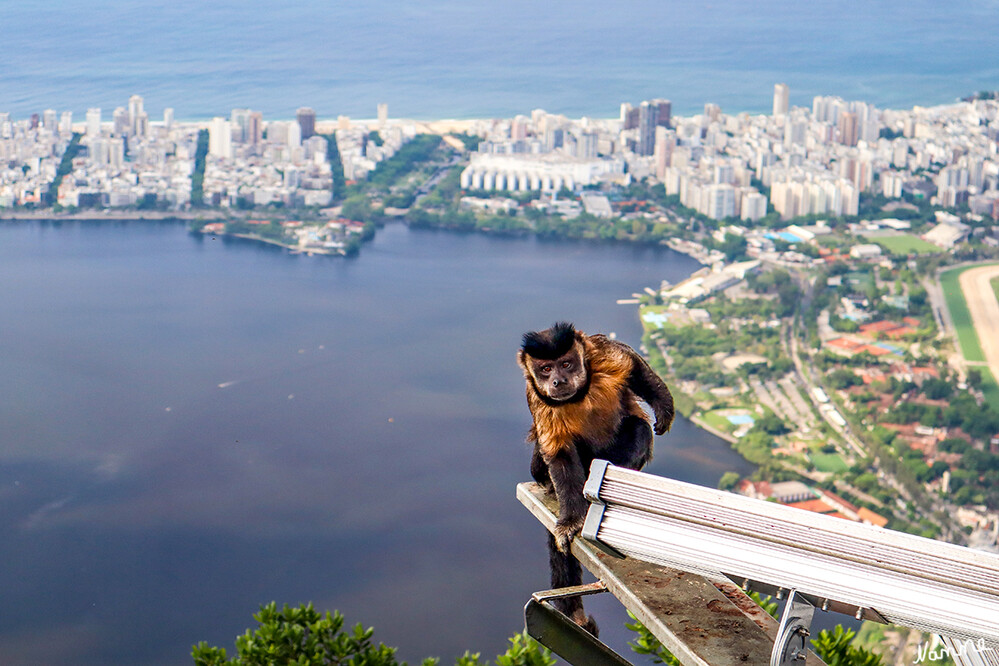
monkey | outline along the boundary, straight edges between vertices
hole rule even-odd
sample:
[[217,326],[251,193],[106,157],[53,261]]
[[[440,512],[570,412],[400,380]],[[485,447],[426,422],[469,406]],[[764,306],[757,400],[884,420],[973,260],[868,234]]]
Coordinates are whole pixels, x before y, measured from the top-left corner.
[[[674,418],[674,404],[669,388],[641,356],[629,346],[602,335],[586,335],[569,322],[558,322],[550,329],[525,333],[516,359],[525,376],[527,402],[533,421],[527,440],[534,446],[530,470],[535,481],[558,499],[559,511],[554,531],[547,537],[552,589],[580,585],[582,578],[581,565],[570,552],[571,541],[582,528],[588,505],[582,491],[592,459],[606,459],[613,464],[639,470],[651,460],[653,445],[653,427],[637,399],[647,402],[655,415],[654,433],[661,435],[670,429]],[[599,633],[594,619],[585,613],[579,596],[555,601],[556,608],[595,636]]]

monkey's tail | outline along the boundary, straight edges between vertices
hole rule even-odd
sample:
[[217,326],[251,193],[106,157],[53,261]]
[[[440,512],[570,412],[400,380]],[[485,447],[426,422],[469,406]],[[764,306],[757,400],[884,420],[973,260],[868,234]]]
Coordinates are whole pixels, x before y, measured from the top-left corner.
[[[582,581],[582,567],[578,560],[570,553],[563,553],[558,549],[554,536],[549,532],[548,537],[548,547],[552,589],[581,585]],[[582,597],[576,596],[552,601],[555,608],[569,617],[576,623],[596,637],[598,633],[598,627],[592,616],[586,615],[583,606]]]

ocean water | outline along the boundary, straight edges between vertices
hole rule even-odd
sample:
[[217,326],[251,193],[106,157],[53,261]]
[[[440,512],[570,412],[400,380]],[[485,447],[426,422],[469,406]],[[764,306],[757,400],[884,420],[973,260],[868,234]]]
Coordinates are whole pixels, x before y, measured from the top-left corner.
[[132,94],[143,94],[152,119],[160,118],[164,107],[174,107],[178,119],[206,119],[245,106],[263,111],[266,118],[291,118],[298,106],[313,106],[320,117],[374,117],[377,103],[386,102],[393,117],[434,118],[505,117],[539,108],[572,116],[616,117],[621,102],[663,97],[673,100],[675,114],[697,113],[709,101],[728,111],[770,112],[774,83],[789,84],[792,104],[809,106],[813,95],[838,95],[894,108],[947,103],[978,90],[999,88],[999,60],[993,57],[999,33],[999,3],[993,0],[946,3],[935,0],[850,0],[816,3],[787,0],[684,2],[676,0],[558,0],[542,4],[520,0],[495,3],[442,0],[427,2],[392,0],[352,3],[307,0],[284,4],[259,0],[150,0],[146,2],[65,0],[51,7],[25,2],[4,2],[0,14],[0,110],[21,117],[49,108],[72,111],[79,121],[88,107],[102,107],[106,118]]

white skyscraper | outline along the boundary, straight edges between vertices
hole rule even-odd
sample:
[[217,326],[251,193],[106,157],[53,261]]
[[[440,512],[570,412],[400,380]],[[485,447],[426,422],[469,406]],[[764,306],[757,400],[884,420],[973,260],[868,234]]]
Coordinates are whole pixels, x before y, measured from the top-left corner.
[[120,137],[114,137],[107,142],[108,150],[107,162],[110,168],[116,170],[121,170],[124,164],[124,139]]
[[165,126],[167,130],[171,130],[174,120],[174,110],[171,106],[164,109],[164,117],[163,121]]
[[72,111],[63,111],[60,117],[59,128],[60,133],[72,133]]
[[143,98],[138,95],[132,95],[129,99],[128,108],[129,130],[131,134],[137,134],[137,124],[139,121],[139,117],[143,112]]
[[302,137],[302,129],[298,121],[292,121],[288,123],[287,145],[291,148],[296,148],[301,147]]
[[91,108],[87,110],[86,117],[86,133],[88,137],[99,137],[101,132],[101,108]]
[[787,115],[789,108],[789,89],[787,85],[783,83],[779,83],[774,85],[773,108],[773,116],[782,116]]
[[218,157],[225,159],[232,159],[232,136],[231,123],[223,117],[214,117],[209,128],[209,154]]
[[43,127],[50,132],[55,132],[57,129],[57,115],[55,110],[51,109],[46,109],[43,113]]
[[250,109],[241,109],[237,108],[232,110],[231,115],[231,122],[233,130],[234,138],[237,143],[244,143],[248,141],[249,135],[249,120],[251,112]]
[[377,105],[377,113],[379,125],[383,126],[387,123],[388,117],[388,105],[385,103],[381,103]]
[[123,107],[116,107],[112,114],[112,134],[118,136],[124,136],[129,134],[131,125],[127,110]]

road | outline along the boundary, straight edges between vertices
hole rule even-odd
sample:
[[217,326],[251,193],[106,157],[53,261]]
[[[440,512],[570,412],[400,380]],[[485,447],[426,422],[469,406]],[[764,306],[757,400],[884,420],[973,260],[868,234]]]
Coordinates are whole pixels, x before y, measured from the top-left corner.
[[439,166],[432,176],[425,181],[416,191],[416,195],[414,205],[418,203],[433,190],[433,189],[446,175],[451,168],[460,162],[462,156],[458,155],[454,155],[446,164]]

